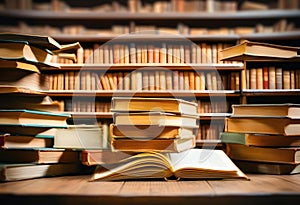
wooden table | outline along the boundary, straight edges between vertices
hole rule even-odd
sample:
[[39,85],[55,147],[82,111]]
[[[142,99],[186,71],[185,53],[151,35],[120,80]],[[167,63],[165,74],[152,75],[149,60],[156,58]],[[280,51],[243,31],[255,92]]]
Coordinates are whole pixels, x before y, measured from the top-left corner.
[[88,182],[90,175],[45,178],[12,182],[0,183],[0,204],[32,204],[47,205],[70,204],[74,205],[103,204],[138,204],[142,205],[153,204],[170,204],[174,205],[185,204],[201,205],[220,204],[240,204],[245,205],[249,204],[253,205],[262,204],[266,205],[273,204],[291,204],[295,205],[300,203],[300,174],[287,176],[267,175],[252,175],[248,174],[250,180],[210,180],[188,181],[165,181],[161,180],[143,181],[95,182]]

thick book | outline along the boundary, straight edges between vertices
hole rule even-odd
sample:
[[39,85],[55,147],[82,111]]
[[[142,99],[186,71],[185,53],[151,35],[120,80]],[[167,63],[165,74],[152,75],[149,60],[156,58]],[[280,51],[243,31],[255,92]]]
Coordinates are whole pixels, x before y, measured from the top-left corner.
[[69,163],[80,162],[80,152],[78,151],[65,149],[45,148],[8,148],[6,149],[0,149],[0,161],[4,163],[35,163],[39,164],[48,163]]
[[277,147],[279,148],[263,147],[249,146],[238,144],[226,144],[226,151],[229,157],[234,160],[254,161],[261,162],[270,162],[279,163],[296,164],[300,163],[300,147]]
[[232,116],[268,116],[283,117],[296,118],[300,118],[300,104],[285,103],[283,104],[233,104],[232,107]]
[[167,112],[181,114],[193,115],[197,115],[197,103],[190,102],[185,100],[173,98],[147,98],[131,97],[133,98],[127,97],[113,97],[112,100],[112,109],[111,107],[112,112],[150,112],[148,111],[157,112]]
[[0,147],[3,148],[49,148],[53,147],[54,141],[54,136],[46,136],[38,135],[34,136],[18,135],[2,134],[4,135],[0,135]]
[[186,127],[170,126],[160,126],[152,125],[154,126],[142,125],[116,125],[112,123],[111,125],[110,123],[110,134],[111,138],[116,139],[124,139],[128,138],[133,139],[173,139],[177,138],[178,139],[189,138],[195,136],[194,131],[195,128]]
[[45,91],[38,90],[34,90],[29,88],[16,86],[8,85],[0,85],[0,95],[14,96],[23,97],[33,97],[41,99],[48,95],[47,94]]
[[143,179],[151,178],[162,179],[176,178],[179,179],[224,179],[233,178],[248,179],[246,175],[238,168],[222,150],[198,149],[190,149],[183,152],[177,153],[146,152],[137,154],[113,164],[107,164],[97,167],[90,181],[105,180],[109,181],[112,180]]
[[49,90],[50,86],[47,76],[41,73],[35,72],[30,71],[21,69],[1,68],[0,83],[0,85],[6,86],[10,86],[21,87],[39,91],[42,91]]
[[300,124],[300,119],[295,119],[284,117],[271,117],[265,116],[267,117],[260,116],[262,117],[229,117],[225,118],[225,126],[224,131],[227,132],[251,133],[264,134],[269,134],[289,136],[299,136]]
[[67,120],[70,116],[70,114],[55,112],[50,112],[33,110],[19,109],[0,109],[0,126],[6,126],[4,125],[11,126],[23,126],[32,127],[63,128],[67,128],[68,124],[67,125]]
[[231,47],[226,48],[220,51],[222,56],[220,60],[235,60],[233,61],[246,60],[247,58],[256,57],[263,57],[284,58],[291,58],[297,56],[298,52],[300,49],[299,47],[286,46],[274,44],[259,42],[255,42],[246,40],[239,44]]
[[255,133],[251,134],[252,133],[225,132],[221,132],[220,135],[220,141],[223,143],[230,143],[241,144],[250,146],[254,146],[275,147],[279,147],[296,146],[300,146],[300,135],[298,136],[291,136],[277,135],[259,134]]
[[104,135],[102,127],[97,125],[68,125],[68,128],[64,129],[57,129],[56,135],[54,137],[54,148],[58,148],[79,149],[102,149],[106,147],[103,142],[107,143],[107,139],[103,139],[108,136]]
[[133,152],[119,152],[113,151],[110,149],[94,150],[96,149],[90,150],[86,149],[88,150],[82,150],[81,153],[80,159],[82,164],[89,166],[99,165],[106,164],[110,164],[117,163],[121,160],[123,160],[127,158],[136,154],[138,153]]
[[291,164],[275,163],[259,162],[245,161],[237,160],[233,162],[244,172],[247,173],[269,174],[276,175],[300,174],[300,164]]
[[113,118],[115,124],[118,125],[142,125],[169,126],[178,126],[194,128],[197,127],[197,117],[192,115],[180,115],[171,113],[155,112],[151,112],[129,113],[122,113],[118,112],[120,113],[114,113]]
[[58,50],[62,48],[62,46],[54,39],[52,37],[40,35],[25,34],[17,33],[2,33],[0,34],[0,38],[1,40],[20,41],[26,42],[30,45],[31,45],[47,49],[52,50]]
[[147,152],[151,151],[162,152],[181,152],[195,147],[196,146],[196,142],[195,137],[189,137],[191,138],[179,139],[152,139],[148,140],[126,139],[112,139],[111,142],[111,149],[114,151],[135,152]]
[[11,60],[16,61],[16,60],[29,63],[34,63],[39,64],[37,63],[46,64],[54,64],[50,62],[54,54],[51,51],[37,47],[29,45],[27,42],[7,41],[0,41],[0,59],[5,60]]
[[9,164],[1,163],[0,166],[0,181],[4,182],[24,180],[45,177],[52,177],[57,176],[74,175],[89,174],[93,173],[94,168],[85,166],[80,163],[60,163],[46,164],[24,163],[19,163]]
[[0,60],[0,68],[2,69],[4,68],[9,69],[7,68],[14,69],[18,69],[25,70],[33,72],[40,73],[40,68],[37,66],[36,65],[23,62],[10,60]]

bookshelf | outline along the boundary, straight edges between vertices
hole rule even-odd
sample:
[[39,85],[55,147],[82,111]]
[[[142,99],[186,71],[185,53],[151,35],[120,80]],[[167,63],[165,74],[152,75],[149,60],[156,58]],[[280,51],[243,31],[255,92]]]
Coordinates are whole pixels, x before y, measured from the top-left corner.
[[[199,102],[201,113],[199,120],[203,131],[199,131],[198,142],[212,141],[217,142],[218,132],[223,126],[223,119],[231,112],[230,105],[234,103],[254,102],[258,99],[273,99],[278,102],[286,100],[279,100],[283,97],[294,102],[294,98],[299,94],[299,87],[287,90],[257,90],[245,89],[243,70],[247,70],[249,63],[233,62],[222,62],[212,56],[217,56],[219,49],[236,44],[242,40],[261,41],[296,46],[300,46],[300,21],[299,2],[278,0],[266,1],[251,1],[259,4],[260,10],[253,10],[253,5],[247,8],[244,0],[229,1],[173,1],[135,0],[101,1],[93,1],[45,0],[41,1],[33,0],[26,0],[21,6],[14,1],[0,1],[3,9],[0,13],[0,31],[21,32],[50,35],[61,43],[80,42],[84,50],[77,54],[78,63],[68,62],[63,62],[60,71],[45,70],[45,74],[54,78],[57,83],[47,93],[54,99],[59,100],[65,104],[65,110],[83,121],[93,117],[99,120],[109,121],[112,115],[108,111],[108,104],[112,96],[167,97],[179,97]],[[137,82],[149,82],[149,78],[158,70],[163,72],[163,81],[167,83],[167,73],[171,73],[172,86],[159,84],[160,89],[145,89],[149,84],[138,84],[143,87],[134,88],[131,86],[119,88],[117,84],[105,89],[100,79],[107,74],[113,75],[117,73],[123,73],[122,78],[125,82],[126,74],[137,73],[147,77],[148,81],[140,77]],[[204,72],[206,81],[204,89],[198,87],[189,80],[188,87],[174,88],[175,74],[180,73],[184,74],[194,72],[193,76]],[[136,54],[139,54],[138,45],[147,45],[146,52],[142,47],[141,54],[152,52],[153,47],[159,49],[159,54],[163,53],[165,60],[156,62],[150,58],[141,62],[131,60],[130,48],[131,44],[135,44]],[[94,87],[84,88],[80,85],[73,87],[65,84],[76,75],[86,74],[85,82],[90,82],[91,76],[98,76],[99,80],[92,80]],[[125,58],[95,59],[95,52],[105,52],[106,46],[115,57],[114,51]],[[207,78],[216,72],[222,80],[222,86],[210,88],[208,84],[208,79],[214,83],[216,78]],[[193,46],[204,48],[196,53],[212,52],[209,54],[205,53],[206,61],[193,58]],[[68,104],[78,100],[88,108],[80,109],[70,108]],[[168,62],[168,45],[173,46],[172,55],[180,61]],[[179,45],[189,46],[189,49],[176,50]],[[95,109],[97,101],[100,107],[105,107],[106,111]],[[225,108],[219,109],[218,102],[225,104]],[[114,44],[119,48],[125,46],[125,49],[114,49]],[[87,105],[87,101],[96,102],[91,105]],[[94,86],[100,82],[102,88]],[[198,82],[198,78],[188,78]],[[130,85],[136,84],[131,80]],[[177,57],[184,53],[184,57]],[[211,101],[211,105],[206,104]]]

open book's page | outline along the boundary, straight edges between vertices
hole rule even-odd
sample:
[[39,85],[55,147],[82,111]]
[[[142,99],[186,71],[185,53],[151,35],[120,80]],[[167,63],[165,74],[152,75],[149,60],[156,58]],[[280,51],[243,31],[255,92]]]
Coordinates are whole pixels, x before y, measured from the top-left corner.
[[230,171],[240,171],[237,167],[231,160],[222,150],[202,149],[192,149],[179,153],[169,153],[168,156],[173,166],[174,171],[181,169],[187,169],[185,168],[194,169],[205,169],[209,170]]
[[150,153],[143,153],[137,154],[121,161],[115,164],[108,164],[97,168],[92,176],[91,181],[96,180],[121,180],[128,179],[151,178],[161,178],[168,177],[172,176],[171,165],[167,158],[166,158],[161,154],[148,152]]

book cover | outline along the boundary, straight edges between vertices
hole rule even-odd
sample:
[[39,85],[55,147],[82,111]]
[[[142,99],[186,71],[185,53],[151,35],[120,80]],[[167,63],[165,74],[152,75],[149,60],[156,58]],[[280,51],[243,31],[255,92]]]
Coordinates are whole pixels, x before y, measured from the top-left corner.
[[234,162],[243,172],[248,173],[264,174],[279,175],[283,175],[296,174],[300,173],[300,164],[289,164],[277,163],[257,162],[248,161],[234,160]]
[[151,111],[164,112],[177,113],[193,115],[197,115],[197,104],[195,103],[180,99],[172,98],[147,98],[133,97],[135,98],[127,97],[113,97],[112,100],[112,106],[111,110],[113,111],[124,112],[142,112]]
[[4,163],[35,163],[39,164],[48,163],[69,163],[80,162],[80,153],[79,151],[63,149],[49,148],[7,148],[5,149],[0,149],[0,161]]
[[148,140],[142,139],[119,139],[113,138],[111,141],[111,147],[113,151],[135,152],[153,152],[151,151],[158,152],[181,152],[190,149],[194,148],[196,146],[195,137],[189,137],[191,138],[177,139],[152,139]]
[[0,181],[5,182],[9,182],[22,180],[38,178],[45,177],[50,177],[68,175],[74,175],[89,174],[93,173],[94,168],[92,167],[83,166],[82,164],[78,163],[61,163],[45,164],[25,163],[21,163],[9,164],[1,163],[0,166]]
[[116,125],[112,123],[111,125],[110,123],[110,134],[111,138],[116,139],[130,139],[164,139],[173,139],[177,138],[178,139],[189,138],[194,136],[194,129],[197,129],[195,128],[191,128],[171,126],[166,126],[162,127],[153,125],[154,126],[142,125]]
[[265,116],[284,117],[295,118],[300,118],[300,104],[287,103],[281,104],[261,104],[257,103],[259,104],[233,104],[232,107],[232,116],[249,116],[247,117],[254,116]]
[[236,160],[252,161],[261,162],[271,162],[278,163],[295,164],[299,164],[300,162],[300,147],[278,147],[274,148],[268,147],[264,147],[248,146],[240,144],[226,144],[226,152],[231,159]]
[[284,58],[291,58],[297,56],[297,52],[298,52],[300,48],[299,47],[285,46],[274,44],[258,42],[255,42],[246,40],[241,43],[237,45],[230,47],[224,49],[220,51],[222,55],[221,61],[222,60],[234,60],[234,61],[251,59],[251,57],[263,57]]
[[225,143],[244,144],[242,145],[253,146],[274,147],[300,146],[300,136],[292,136],[292,137],[280,135],[259,134],[255,133],[251,134],[252,133],[241,133],[235,132],[237,133],[231,132],[221,132],[220,134],[220,138],[221,142]]
[[192,115],[178,115],[169,113],[157,112],[151,112],[129,113],[122,113],[118,112],[120,113],[114,113],[113,118],[115,124],[118,125],[143,125],[170,126],[177,126],[195,128],[197,125],[197,117],[196,117]]
[[271,134],[289,136],[298,136],[299,134],[300,124],[300,120],[299,119],[295,119],[284,117],[270,117],[266,116],[266,117],[261,116],[259,117],[250,117],[244,116],[246,117],[229,117],[225,118],[225,126],[224,131],[227,132],[233,132],[250,133]]
[[51,64],[51,60],[53,56],[53,53],[48,50],[37,47],[30,45],[26,42],[14,41],[5,41],[1,40],[0,43],[0,59],[5,60],[14,60],[22,61],[30,63],[38,63]]
[[55,112],[40,111],[36,110],[18,109],[0,109],[0,125],[3,126],[20,126],[35,127],[62,128],[66,128],[67,126],[67,119],[72,116],[70,114]]

